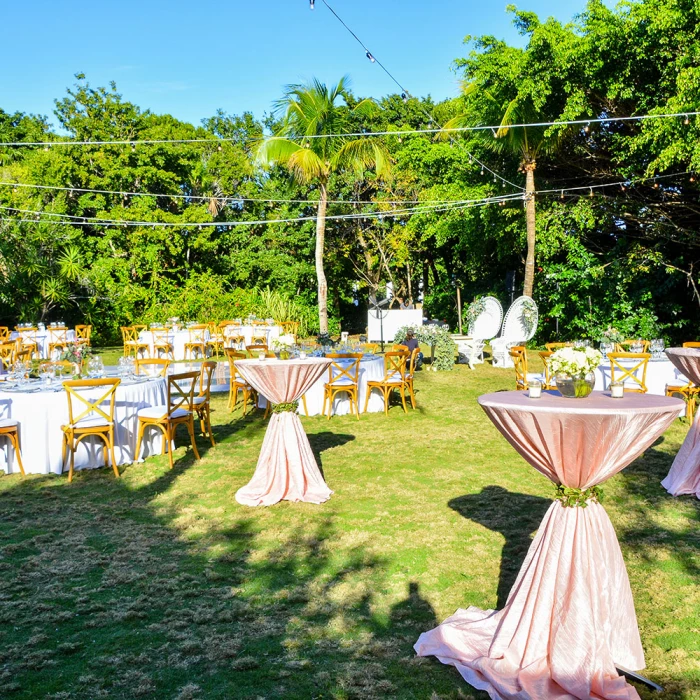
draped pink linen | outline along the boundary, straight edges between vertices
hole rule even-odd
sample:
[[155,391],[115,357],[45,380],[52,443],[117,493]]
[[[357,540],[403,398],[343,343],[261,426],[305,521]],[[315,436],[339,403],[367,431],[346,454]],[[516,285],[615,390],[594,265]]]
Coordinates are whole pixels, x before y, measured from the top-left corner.
[[[700,420],[695,420],[690,429],[673,463],[668,475],[661,483],[672,496],[694,494],[700,499]],[[670,348],[665,352],[673,364],[694,384],[700,387],[700,349],[690,348]]]
[[[250,482],[237,491],[235,498],[240,504],[252,506],[272,505],[282,500],[301,501],[319,504],[329,499],[332,492],[327,486],[319,469],[300,420],[296,412],[272,413],[264,439],[255,472]],[[319,378],[331,362],[324,358],[310,358],[303,360],[237,360],[236,366],[242,377],[262,395],[274,404],[288,403],[298,400]]]
[[[487,692],[493,700],[595,699],[638,700],[638,694],[616,670],[616,664],[637,671],[645,666],[629,581],[613,526],[602,506],[590,500],[586,508],[566,508],[556,500],[547,511],[503,610],[460,609],[438,627],[421,635],[414,648],[420,656],[435,655],[441,662],[455,666],[468,683]],[[617,400],[596,391],[588,399],[565,399],[555,392],[544,392],[541,399],[531,399],[523,392],[503,392],[480,396],[479,403],[510,444],[534,467],[555,483],[582,489],[597,485],[624,468],[657,439],[679,414],[680,400],[634,393]]]

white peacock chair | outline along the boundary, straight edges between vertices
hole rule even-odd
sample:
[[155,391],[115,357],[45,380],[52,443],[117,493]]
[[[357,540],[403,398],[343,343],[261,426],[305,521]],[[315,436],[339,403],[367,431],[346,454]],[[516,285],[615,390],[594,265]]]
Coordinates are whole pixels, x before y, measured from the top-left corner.
[[[513,363],[509,353],[510,347],[525,343],[533,337],[537,329],[538,321],[538,310],[535,302],[530,297],[522,296],[515,300],[506,313],[500,337],[491,341],[491,345],[494,367],[513,368]],[[534,318],[530,328],[523,317],[524,307],[530,302],[534,308]]]
[[483,298],[484,309],[477,317],[469,327],[467,336],[462,336],[455,338],[460,357],[464,357],[472,370],[475,364],[479,364],[484,362],[483,352],[486,342],[498,334],[503,317],[503,310],[499,301],[495,297],[487,296]]

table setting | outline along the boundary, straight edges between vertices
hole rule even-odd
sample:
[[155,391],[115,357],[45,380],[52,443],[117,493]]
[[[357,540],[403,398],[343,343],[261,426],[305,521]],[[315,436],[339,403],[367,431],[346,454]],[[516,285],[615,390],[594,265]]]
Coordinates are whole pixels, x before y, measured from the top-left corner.
[[592,391],[592,371],[599,363],[598,351],[575,350],[575,354],[558,351],[551,356],[559,370],[567,369],[577,392],[542,391],[540,387],[482,395],[477,402],[501,434],[526,462],[554,483],[554,499],[539,528],[502,610],[460,609],[434,629],[422,634],[414,647],[419,656],[435,656],[443,663],[453,665],[470,685],[489,693],[492,699],[531,698],[572,698],[639,699],[638,693],[618,670],[639,671],[645,664],[630,585],[615,531],[602,505],[601,484],[633,462],[670,426],[684,403],[676,398],[628,392],[615,399],[610,392]]

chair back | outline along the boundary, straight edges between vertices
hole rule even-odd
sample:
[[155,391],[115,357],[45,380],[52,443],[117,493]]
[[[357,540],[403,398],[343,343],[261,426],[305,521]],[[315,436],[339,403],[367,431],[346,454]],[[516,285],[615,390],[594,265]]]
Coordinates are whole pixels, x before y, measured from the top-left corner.
[[290,334],[296,337],[298,330],[299,326],[299,322],[293,321],[282,321],[277,324],[282,327],[284,334]]
[[406,373],[406,363],[409,357],[408,352],[398,351],[391,351],[384,354],[385,368],[385,374],[384,381],[395,379],[397,374],[405,381]]
[[168,376],[167,393],[167,405],[169,407],[168,418],[178,409],[183,409],[191,412],[193,409],[193,400],[195,388],[197,381],[200,377],[200,371],[193,371]]
[[24,328],[18,328],[19,337],[23,343],[28,344],[37,344],[37,338],[38,328],[34,327]]
[[195,326],[191,326],[188,330],[190,343],[204,343],[207,329],[207,326],[204,324],[200,324]]
[[341,363],[337,362],[332,362],[329,366],[329,378],[328,385],[349,385],[347,384],[357,385],[361,358],[363,354],[343,353],[327,353],[326,358],[333,360],[337,360],[341,359],[354,361],[349,363],[345,362]]
[[[648,353],[635,353],[618,352],[607,354],[611,368],[611,381],[622,381],[624,386],[624,391],[639,393],[646,393],[648,389],[646,385],[646,376],[648,364],[651,355]],[[631,388],[628,383],[633,385]]]
[[8,368],[14,363],[17,346],[17,342],[6,342],[0,344],[0,367]]
[[687,341],[689,342],[684,342],[682,345],[683,348],[700,348],[700,342],[692,341]]
[[64,327],[56,327],[48,329],[49,339],[49,343],[58,344],[68,344],[67,332],[68,334],[68,329]]
[[217,362],[213,361],[206,361],[202,363],[200,374],[199,390],[198,397],[205,397],[208,401],[210,398],[210,394],[213,374],[217,366]]
[[76,325],[75,328],[76,339],[84,342],[89,345],[90,343],[92,327],[91,325],[86,325],[82,324],[80,325]]
[[147,326],[144,324],[132,324],[132,327],[136,333],[137,337],[140,332],[147,329]]
[[10,336],[10,332],[9,327],[1,326],[0,326],[0,343],[4,343],[9,342]]
[[528,363],[526,350],[524,346],[512,346],[509,351],[510,357],[512,358],[515,370],[516,382],[516,390],[523,390],[528,388],[527,373],[528,375]]
[[18,341],[15,347],[14,361],[28,362],[32,360],[32,356],[34,352],[31,345],[25,345],[20,341]]
[[379,352],[379,345],[375,343],[361,343],[360,348],[363,352],[371,354],[375,354]]
[[135,359],[135,361],[135,367],[137,375],[143,374],[148,376],[157,377],[166,377],[168,369],[171,363],[171,359],[155,358]]
[[630,340],[625,340],[618,343],[616,348],[616,352],[625,352],[629,353],[629,347],[632,345],[642,345],[642,353],[648,353],[650,344],[650,341],[646,340],[638,339],[628,339]]
[[[79,422],[91,418],[102,418],[110,424],[114,423],[115,392],[121,381],[119,378],[97,378],[99,379],[69,380],[62,383],[66,391],[68,403],[69,423],[71,427],[79,427]],[[103,388],[106,390],[96,399],[90,399],[78,391],[78,389]],[[102,404],[109,400],[109,408],[107,413],[103,408]]]
[[556,387],[552,380],[551,373],[549,365],[549,359],[553,353],[553,351],[542,351],[538,353],[542,360],[544,368],[545,380],[545,389],[552,389]]
[[256,344],[246,345],[246,351],[250,354],[258,353],[263,352],[268,353],[269,349],[267,344],[258,343]]
[[392,350],[394,351],[405,352],[410,352],[410,350],[407,345],[401,344],[393,344]]
[[411,352],[408,371],[408,377],[411,378],[413,377],[415,373],[418,356],[420,352],[418,347]]
[[166,328],[159,328],[157,329],[151,329],[151,332],[154,346],[156,344],[165,345],[170,344],[170,331]]
[[550,353],[560,348],[565,347],[572,347],[574,343],[568,342],[551,342],[545,344],[546,350],[550,352]]
[[136,341],[138,338],[138,333],[135,327],[126,326],[122,326],[120,329],[122,336],[123,344],[127,344],[129,342]]
[[239,359],[247,359],[245,353],[239,352],[231,348],[225,348],[224,352],[227,358],[229,364],[230,374],[230,381],[233,382],[237,379],[239,373],[235,365],[235,361]]

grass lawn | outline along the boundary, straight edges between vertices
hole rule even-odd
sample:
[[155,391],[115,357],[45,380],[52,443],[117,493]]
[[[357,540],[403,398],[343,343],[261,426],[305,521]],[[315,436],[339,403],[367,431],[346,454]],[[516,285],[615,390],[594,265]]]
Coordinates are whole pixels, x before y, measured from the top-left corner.
[[[487,698],[464,683],[455,670],[432,659],[416,659],[412,647],[418,636],[461,607],[493,608],[502,605],[552,495],[552,486],[512,450],[475,402],[479,394],[513,386],[513,371],[459,366],[451,373],[418,372],[416,380],[419,409],[406,415],[396,406],[389,414],[302,419],[334,497],[323,505],[282,503],[270,508],[249,508],[236,504],[233,493],[252,476],[265,428],[261,412],[245,419],[228,413],[224,396],[213,399],[216,448],[200,438],[201,462],[182,446],[171,471],[165,456],[122,468],[120,480],[104,469],[78,473],[72,484],[57,476],[3,477],[0,485],[0,698],[422,698]],[[606,484],[606,508],[617,531],[630,576],[649,675],[667,688],[660,695],[640,688],[643,699],[700,698],[699,504],[695,497],[671,498],[660,485],[688,427],[679,420],[645,455]]]

